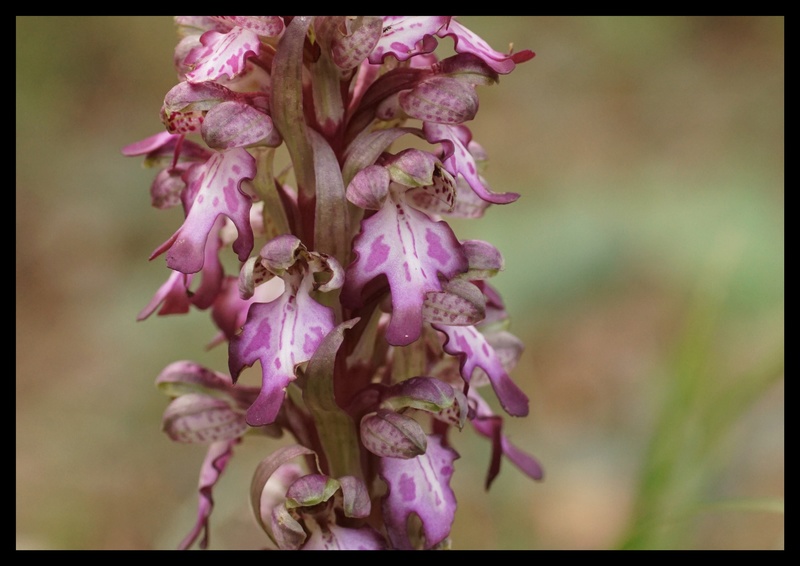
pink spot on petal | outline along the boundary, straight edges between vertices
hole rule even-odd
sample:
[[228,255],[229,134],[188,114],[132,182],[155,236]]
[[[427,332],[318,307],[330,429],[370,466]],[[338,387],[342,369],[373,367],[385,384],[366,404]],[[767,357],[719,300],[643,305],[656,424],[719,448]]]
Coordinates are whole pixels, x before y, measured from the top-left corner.
[[369,256],[364,269],[368,273],[373,271],[382,264],[387,261],[390,251],[390,247],[382,242],[384,236],[382,235],[371,243]]
[[409,49],[407,46],[400,42],[394,42],[392,43],[391,43],[390,47],[395,50],[404,53],[408,53]]
[[416,488],[415,484],[414,479],[407,474],[401,474],[399,485],[399,489],[401,496],[404,501],[413,501],[416,496]]
[[408,262],[404,262],[403,267],[404,267],[405,279],[410,282],[412,280]]
[[309,357],[313,355],[324,336],[322,327],[314,326],[309,329],[309,333],[305,334],[304,338],[303,349],[304,353]]
[[431,230],[426,230],[426,241],[428,245],[428,255],[437,261],[442,265],[447,265],[450,259],[450,255],[441,243],[441,238]]

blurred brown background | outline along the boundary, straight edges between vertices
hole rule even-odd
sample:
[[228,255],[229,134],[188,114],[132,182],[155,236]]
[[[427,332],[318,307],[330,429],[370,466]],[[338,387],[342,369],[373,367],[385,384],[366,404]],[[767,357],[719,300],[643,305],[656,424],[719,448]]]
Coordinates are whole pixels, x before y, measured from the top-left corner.
[[[460,453],[453,482],[460,505],[452,535],[455,549],[711,548],[716,549],[783,549],[784,441],[784,17],[472,17],[460,19],[498,50],[531,48],[537,55],[492,87],[480,87],[481,108],[470,129],[489,154],[488,182],[494,190],[521,192],[518,203],[490,208],[484,219],[454,224],[458,237],[488,239],[506,256],[506,270],[494,279],[512,315],[512,330],[525,342],[527,350],[512,376],[531,397],[531,416],[505,421],[512,442],[540,457],[547,474],[543,483],[531,482],[507,461],[489,493],[482,489],[490,447],[468,429],[452,439]],[[177,82],[171,59],[177,36],[170,17],[16,17],[16,543],[18,549],[174,549],[193,521],[202,448],[172,444],[160,431],[160,416],[168,401],[153,387],[156,374],[174,359],[191,359],[225,371],[225,349],[202,350],[215,331],[206,313],[134,320],[168,274],[162,258],[149,262],[146,257],[178,227],[182,212],[151,209],[148,192],[154,173],[119,148],[162,130],[158,114],[164,94]],[[270,447],[245,442],[216,489],[211,548],[258,548],[263,541],[246,504],[251,472]]]

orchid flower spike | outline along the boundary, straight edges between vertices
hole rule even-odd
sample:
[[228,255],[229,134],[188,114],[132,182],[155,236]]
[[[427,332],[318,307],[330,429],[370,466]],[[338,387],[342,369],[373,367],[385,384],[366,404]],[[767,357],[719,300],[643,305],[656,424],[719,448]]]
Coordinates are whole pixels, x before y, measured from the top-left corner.
[[526,417],[530,400],[510,376],[524,346],[509,330],[510,315],[488,279],[505,268],[502,252],[488,242],[460,238],[448,221],[481,218],[488,206],[512,204],[520,194],[493,191],[484,177],[486,153],[467,126],[478,114],[480,92],[534,57],[532,50],[499,52],[452,16],[180,16],[174,18],[180,39],[172,58],[178,81],[165,95],[158,114],[163,130],[123,148],[123,155],[140,157],[155,171],[149,198],[154,209],[181,208],[182,221],[149,258],[163,257],[168,275],[137,319],[207,311],[218,331],[204,347],[227,347],[227,369],[212,369],[181,355],[157,376],[156,385],[168,398],[161,428],[174,442],[204,445],[207,452],[199,476],[197,518],[178,548],[209,547],[214,490],[242,442],[263,443],[265,455],[253,473],[249,494],[255,522],[264,532],[264,548],[287,550],[352,549],[444,549],[460,544],[450,539],[458,501],[451,480],[462,455],[455,435],[474,433],[491,441],[492,454],[484,488],[496,481],[503,456],[528,478],[542,480],[542,466],[503,433],[503,416],[495,414],[484,395],[487,390],[509,417]]

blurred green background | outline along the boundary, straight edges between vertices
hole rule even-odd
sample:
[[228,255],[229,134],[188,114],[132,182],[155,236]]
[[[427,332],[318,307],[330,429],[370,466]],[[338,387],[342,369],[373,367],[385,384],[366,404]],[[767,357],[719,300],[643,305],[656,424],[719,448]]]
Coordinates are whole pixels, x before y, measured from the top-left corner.
[[[455,549],[605,549],[618,548],[783,549],[784,540],[784,17],[475,17],[460,19],[498,50],[531,48],[538,55],[491,87],[479,87],[481,110],[469,126],[490,157],[486,178],[493,190],[522,193],[516,204],[492,207],[483,219],[453,224],[458,237],[488,239],[505,255],[506,269],[495,278],[526,351],[512,376],[531,398],[530,417],[505,421],[512,442],[538,456],[547,470],[544,482],[532,482],[506,461],[489,493],[482,490],[490,446],[467,429],[452,439],[461,455],[452,481],[460,504],[452,536]],[[198,471],[205,449],[171,443],[160,430],[160,416],[168,401],[153,387],[156,374],[171,361],[188,358],[225,371],[225,348],[202,350],[215,331],[206,313],[134,320],[167,276],[163,257],[148,263],[147,256],[180,225],[182,212],[151,209],[148,191],[155,172],[120,154],[120,147],[162,130],[158,112],[166,92],[177,82],[171,59],[178,35],[170,17],[16,17],[16,544],[18,549],[174,549],[193,522]],[[215,491],[211,548],[258,548],[263,541],[246,502],[254,464],[270,450],[269,444],[243,443]]]

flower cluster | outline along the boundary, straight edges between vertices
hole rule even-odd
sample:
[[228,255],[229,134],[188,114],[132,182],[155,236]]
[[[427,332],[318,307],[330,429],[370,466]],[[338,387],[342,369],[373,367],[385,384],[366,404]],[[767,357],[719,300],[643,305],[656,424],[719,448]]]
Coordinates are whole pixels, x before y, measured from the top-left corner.
[[[503,417],[494,413],[479,391],[491,390],[504,411],[517,418],[528,414],[528,398],[509,376],[522,351],[522,343],[510,332],[502,298],[487,280],[504,267],[501,253],[487,241],[459,240],[444,218],[480,218],[489,205],[515,202],[519,194],[492,192],[482,174],[485,153],[465,124],[478,113],[477,86],[492,84],[535,55],[529,50],[501,53],[450,16],[185,16],[174,18],[181,37],[173,58],[180,82],[165,95],[160,115],[166,130],[124,148],[124,156],[143,156],[147,166],[159,169],[151,186],[152,205],[160,209],[182,206],[185,221],[150,257],[165,256],[170,275],[137,318],[207,310],[219,331],[208,346],[228,345],[227,374],[184,359],[171,364],[157,377],[157,385],[171,400],[163,416],[163,430],[175,441],[208,445],[200,476],[198,520],[179,547],[207,546],[213,489],[240,442],[260,436],[281,440],[255,471],[249,493],[255,519],[276,549],[447,549],[457,501],[449,482],[459,455],[447,435],[468,426],[492,443],[486,488],[496,479],[503,456],[533,479],[542,479],[541,466],[503,434]],[[260,387],[238,383],[247,368],[260,372]],[[443,58],[436,49],[449,37],[455,53]],[[228,251],[233,251],[238,271],[229,273]],[[288,167],[278,170],[275,156],[288,158]]]

